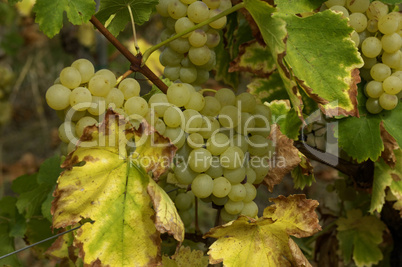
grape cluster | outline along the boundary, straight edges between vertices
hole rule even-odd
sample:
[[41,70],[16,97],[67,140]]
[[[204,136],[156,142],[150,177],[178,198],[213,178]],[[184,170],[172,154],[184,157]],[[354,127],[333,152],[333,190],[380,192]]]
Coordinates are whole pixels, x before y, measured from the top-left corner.
[[59,136],[64,145],[64,152],[69,153],[74,149],[79,137],[83,134],[85,127],[99,123],[103,118],[106,109],[112,108],[118,113],[131,115],[135,113],[145,116],[148,111],[148,105],[146,101],[139,96],[140,90],[140,85],[135,79],[127,78],[121,81],[116,88],[117,81],[115,74],[109,70],[103,69],[96,72],[92,63],[85,59],[78,59],[72,63],[72,65],[63,69],[54,83],[46,92],[46,101],[51,108],[57,111],[64,122],[59,126]]
[[352,39],[360,50],[364,61],[363,69],[361,69],[361,75],[367,82],[365,86],[364,91],[368,99],[366,103],[366,107],[369,112],[373,114],[379,113],[383,110],[391,110],[395,108],[402,97],[402,53],[401,49],[402,45],[402,14],[398,12],[389,12],[389,6],[379,1],[361,0],[330,0],[325,3],[327,7],[333,10],[342,12],[344,16],[349,18],[349,23],[355,31],[352,35]]
[[[217,30],[223,28],[226,24],[226,16],[216,20],[169,43],[164,49],[160,56],[160,61],[164,67],[164,76],[172,81],[179,80],[184,83],[189,83],[193,85],[200,85],[206,82],[209,77],[209,72],[215,65],[216,59],[216,55],[213,49],[220,43],[220,34]],[[200,1],[194,0],[160,0],[156,7],[157,11],[163,18],[163,23],[166,28],[161,35],[161,42],[171,37],[195,26],[195,25],[215,16],[221,12],[231,7],[231,0],[204,0]]]

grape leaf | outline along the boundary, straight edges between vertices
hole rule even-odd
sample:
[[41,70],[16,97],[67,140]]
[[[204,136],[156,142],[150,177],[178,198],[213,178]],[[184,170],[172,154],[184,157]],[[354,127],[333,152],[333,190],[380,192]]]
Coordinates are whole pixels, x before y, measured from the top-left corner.
[[212,237],[218,239],[210,247],[208,253],[210,257],[210,264],[216,264],[223,261],[224,266],[311,266],[290,237],[290,235],[300,238],[310,236],[321,230],[317,215],[314,210],[318,205],[318,201],[306,199],[304,195],[292,195],[288,197],[280,196],[278,198],[270,199],[274,204],[266,208],[262,217],[254,219],[241,215],[238,219],[227,224],[212,229],[203,237]]
[[[29,244],[32,244],[43,240],[54,235],[51,229],[51,224],[47,219],[43,218],[31,218],[27,223],[27,229],[24,240]],[[51,245],[54,241],[55,240],[47,240],[46,242],[42,243],[39,244],[33,247],[34,251],[39,255],[43,255],[45,252]]]
[[337,229],[338,231],[337,236],[344,259],[345,263],[349,262],[352,255],[353,255],[353,259],[358,267],[363,266],[370,266],[379,262],[383,257],[381,250],[378,246],[382,241],[383,231],[387,228],[381,220],[376,217],[371,215],[367,216],[363,216],[361,210],[355,209],[347,210],[347,218],[339,218],[336,222],[338,226]]
[[[0,220],[0,255],[5,255],[14,251],[15,251],[14,240],[13,238],[9,236],[10,227],[8,223],[3,220]],[[22,265],[18,258],[16,254],[13,255],[0,260],[0,266],[11,266],[15,267],[22,266]]]
[[326,0],[278,0],[280,1],[275,1],[275,3],[279,11],[284,12],[295,14],[314,11],[316,9],[320,7],[325,1]]
[[62,171],[60,167],[61,163],[60,160],[60,156],[54,156],[45,160],[41,165],[38,173],[37,180],[38,184],[46,183],[51,185],[55,185],[57,180],[57,179]]
[[400,103],[394,110],[388,111],[382,111],[379,115],[381,118],[384,124],[384,126],[388,133],[393,137],[394,137],[400,147],[402,147],[402,133],[400,125],[400,123],[402,120],[402,106]]
[[34,6],[33,11],[36,13],[35,22],[39,24],[41,31],[51,38],[59,32],[63,25],[63,20],[64,12],[67,12],[67,17],[70,22],[75,25],[80,25],[85,23],[89,21],[92,16],[95,12],[95,2],[92,0],[37,0]]
[[200,250],[193,250],[189,247],[182,246],[172,257],[173,261],[174,260],[178,267],[185,267],[189,266],[196,267],[204,267],[208,266],[208,257],[204,256],[204,252]]
[[107,25],[108,30],[116,37],[126,26],[131,20],[128,8],[129,5],[132,11],[133,17],[136,24],[141,25],[145,22],[149,20],[151,14],[154,7],[158,4],[159,0],[125,0],[121,1],[107,0],[101,0],[99,10],[95,16],[103,23],[104,23],[111,18],[109,25]]
[[[171,153],[163,154],[164,148],[162,142],[171,147],[168,138],[159,139],[159,147],[147,146],[147,150],[142,149],[137,156],[137,161],[133,161],[127,156],[126,147],[128,141],[135,131],[122,117],[112,111],[108,111],[105,120],[99,128],[95,126],[87,127],[81,140],[92,140],[96,138],[100,140],[116,140],[101,147],[79,147],[67,157],[62,167],[66,169],[59,178],[57,187],[54,193],[55,198],[52,205],[53,227],[58,228],[74,225],[84,219],[91,219],[93,223],[86,223],[78,230],[74,238],[74,245],[80,249],[79,255],[84,259],[85,264],[97,264],[114,266],[155,265],[161,262],[160,247],[161,241],[158,230],[163,232],[167,231],[181,242],[184,237],[184,226],[173,204],[167,201],[168,197],[151,179],[139,163],[143,159],[152,154],[149,150],[162,157],[170,157]],[[169,166],[149,166],[159,171]],[[155,161],[149,160],[149,164],[153,165]],[[144,130],[144,135],[152,131]],[[150,202],[153,201],[153,209]],[[86,164],[77,164],[81,162]]]
[[313,182],[315,182],[314,172],[313,171],[313,167],[310,162],[308,158],[303,154],[299,151],[299,156],[301,160],[301,161],[297,167],[291,171],[291,175],[293,179],[294,184],[294,188],[298,189],[298,188],[302,189],[306,186],[311,186]]
[[254,95],[262,102],[270,102],[274,100],[288,99],[289,97],[287,93],[280,75],[278,71],[276,71],[271,74],[269,78],[266,79],[262,78],[253,79],[252,82],[247,85],[248,92]]
[[73,246],[74,236],[72,232],[70,232],[58,237],[53,243],[46,251],[46,254],[61,259],[66,258],[70,258],[69,252],[69,248]]
[[370,212],[376,211],[381,212],[383,205],[385,201],[386,191],[387,187],[389,187],[394,195],[402,195],[402,163],[401,161],[402,157],[402,153],[401,149],[399,149],[394,151],[395,155],[398,160],[396,161],[395,168],[391,168],[381,157],[375,164],[372,192],[372,195],[370,208]]
[[275,62],[269,49],[263,46],[255,40],[253,40],[246,43],[241,44],[239,50],[239,54],[230,64],[229,72],[233,72],[237,71],[244,72],[249,72],[260,77],[269,77],[270,75],[276,68]]
[[42,204],[45,200],[47,198],[47,194],[52,190],[53,186],[44,183],[38,186],[32,190],[21,194],[20,195],[16,204],[18,210],[21,214],[25,214],[25,217],[28,219],[35,215],[37,215],[41,214],[41,208]]

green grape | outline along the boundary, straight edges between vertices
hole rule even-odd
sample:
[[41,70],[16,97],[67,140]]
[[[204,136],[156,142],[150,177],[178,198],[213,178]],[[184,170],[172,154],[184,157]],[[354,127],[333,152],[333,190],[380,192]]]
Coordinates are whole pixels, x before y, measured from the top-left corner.
[[387,14],[388,14],[388,6],[385,4],[379,1],[373,1],[369,6],[366,12],[367,17],[370,19],[374,19],[378,21],[379,19]]
[[203,148],[198,148],[191,151],[191,152],[189,156],[188,163],[191,169],[194,171],[199,173],[204,172],[209,169],[211,165],[212,155],[207,149]]
[[159,0],[159,2],[156,6],[156,9],[159,14],[163,17],[168,17],[169,15],[168,10],[168,6],[171,1],[172,0]]
[[191,187],[191,189],[195,196],[199,198],[205,198],[211,195],[213,191],[214,185],[214,183],[212,179],[209,175],[205,174],[199,174],[193,181]]
[[173,144],[179,149],[184,145],[186,140],[186,136],[184,132],[180,127],[176,128],[166,127],[166,129],[164,133],[164,136],[170,139]]
[[216,156],[221,154],[228,148],[230,144],[229,139],[225,134],[221,133],[215,133],[217,134],[213,134],[207,141],[206,144],[206,148],[210,151],[212,155]]
[[64,110],[64,116],[60,119],[67,121],[77,121],[81,118],[85,116],[86,112],[86,110],[84,111],[78,111],[70,107]]
[[105,77],[109,80],[109,83],[112,88],[116,86],[117,82],[115,74],[111,71],[107,69],[101,69],[95,73],[95,75],[99,75]]
[[184,131],[188,133],[191,133],[199,131],[202,125],[203,121],[202,115],[197,111],[192,109],[187,109],[183,111],[184,120],[184,124],[182,126],[184,127]]
[[248,150],[248,143],[245,136],[241,134],[237,134],[233,136],[230,141],[231,141],[231,145],[239,147],[243,152],[244,153],[246,153]]
[[357,32],[361,32],[365,30],[367,27],[367,18],[364,14],[360,13],[351,13],[349,17],[349,23],[352,28]]
[[256,174],[256,179],[254,182],[254,184],[258,184],[262,182],[265,177],[268,173],[269,169],[269,165],[267,160],[266,157],[252,157],[250,160],[251,166],[255,172]]
[[81,75],[79,71],[75,68],[71,67],[65,67],[60,73],[60,81],[62,85],[70,89],[73,89],[77,87],[81,84]]
[[106,101],[104,97],[94,96],[92,96],[92,101],[90,107],[86,110],[91,114],[97,116],[102,114],[105,112],[106,108]]
[[397,52],[391,53],[384,52],[382,55],[382,62],[389,67],[397,69],[400,64],[401,64],[402,60],[402,51],[398,50]]
[[149,125],[155,126],[156,120],[157,122],[157,117],[154,112],[152,112],[149,108],[148,111],[144,118],[145,118],[145,119]]
[[350,11],[354,13],[356,12],[365,13],[368,8],[370,4],[370,0],[346,0],[346,6]]
[[209,138],[215,133],[219,131],[220,127],[219,121],[216,119],[212,117],[209,117],[203,116],[203,122],[201,128],[199,132],[205,140]]
[[246,169],[246,173],[247,183],[254,184],[254,183],[256,179],[256,172],[251,167],[247,167]]
[[176,81],[176,80],[180,79],[180,75],[181,67],[179,66],[166,66],[164,69],[163,74],[165,77],[172,81]]
[[192,198],[189,194],[185,193],[178,193],[174,201],[176,206],[179,211],[183,211],[188,210],[191,208],[192,204]]
[[360,38],[359,34],[355,31],[353,31],[351,35],[351,38],[353,42],[354,42],[356,47],[358,47],[360,43]]
[[376,114],[380,113],[383,109],[380,105],[379,103],[379,99],[377,98],[368,98],[368,100],[366,102],[366,108],[369,113]]
[[211,57],[211,53],[209,48],[208,47],[204,45],[205,46],[197,47],[191,47],[188,53],[188,56],[191,62],[195,65],[200,66],[205,64],[209,61]]
[[254,135],[249,137],[248,142],[249,145],[248,150],[251,155],[259,156],[263,156],[268,155],[268,153],[270,149],[269,144],[267,139],[262,136],[258,135]]
[[234,106],[236,101],[236,96],[232,90],[227,88],[223,88],[218,90],[217,90],[215,94],[215,98],[220,102],[222,108],[223,107],[229,105]]
[[231,0],[221,0],[221,2],[219,8],[219,9],[223,11],[228,9],[232,7],[232,3]]
[[[195,26],[194,22],[192,22],[189,18],[185,17],[181,17],[183,18],[178,19],[175,24],[175,30],[177,34],[181,33]],[[188,38],[191,34],[191,32],[188,33],[182,36],[184,38]]]
[[383,92],[382,82],[374,81],[374,80],[367,83],[365,88],[367,93],[368,97],[375,98],[381,97],[380,96],[383,94],[384,90]]
[[191,225],[193,221],[193,215],[191,214],[191,210],[189,209],[190,210],[180,211],[179,210],[179,214],[182,221],[185,227],[187,227],[191,226]]
[[[162,42],[168,39],[175,34],[175,30],[174,29],[172,30],[168,29],[164,29],[160,34],[160,41]],[[165,65],[162,62],[160,63],[163,65]]]
[[391,34],[397,31],[398,29],[400,18],[401,15],[397,12],[392,12],[380,18],[378,22],[378,28],[381,33],[386,34]]
[[179,0],[171,0],[169,4],[168,5],[168,15],[174,19],[179,19],[186,16],[187,10],[187,5],[183,3]]
[[344,18],[348,18],[349,17],[349,13],[347,9],[346,8],[342,6],[335,5],[331,7],[330,6],[330,10],[334,11],[338,13],[342,13],[342,15]]
[[218,118],[220,123],[223,127],[231,129],[237,126],[239,122],[241,113],[240,112],[238,108],[234,106],[225,106],[221,108]]
[[253,218],[257,216],[258,212],[258,208],[257,204],[253,201],[249,201],[251,202],[245,202],[242,211],[240,213],[243,215]]
[[96,125],[98,122],[95,118],[87,116],[86,116],[82,118],[76,123],[76,128],[75,126],[76,132],[76,136],[80,137],[83,135],[84,131],[84,129],[88,126]]
[[[205,45],[207,40],[207,34],[201,29],[196,29],[196,30],[192,32],[188,39],[190,45],[194,47],[201,47]],[[186,53],[188,51],[187,49]]]
[[225,209],[221,209],[220,214],[221,217],[223,221],[228,222],[232,221],[237,219],[237,214],[229,214]]
[[241,201],[244,199],[245,199],[247,193],[246,189],[243,184],[236,184],[232,185],[231,189],[228,195],[229,199],[233,201]]
[[197,76],[196,80],[192,83],[194,86],[201,85],[208,81],[209,77],[209,71],[205,69],[201,68],[196,68],[197,72]]
[[254,96],[249,93],[245,92],[240,94],[236,97],[236,106],[240,108],[242,112],[246,112],[253,113],[255,110],[257,104],[255,99]]
[[166,125],[169,127],[173,128],[178,127],[184,122],[184,118],[183,113],[180,109],[175,106],[171,106],[167,108],[164,114],[163,119]]
[[91,92],[86,88],[84,87],[78,87],[71,91],[70,97],[69,95],[70,106],[76,110],[79,111],[87,110],[91,105],[93,96],[92,98]]
[[151,96],[148,102],[151,109],[158,117],[163,117],[164,114],[166,110],[170,105],[168,101],[168,99],[166,95],[162,93],[158,93]]
[[220,198],[221,197],[217,197],[213,194],[212,193],[211,198],[212,202],[216,205],[219,206],[223,206],[227,202],[229,198],[227,196]]
[[220,36],[219,32],[214,29],[210,29],[206,32],[207,38],[207,40],[205,44],[208,48],[213,48],[217,46],[220,42]]
[[396,72],[392,73],[392,76],[395,76],[402,80],[402,71],[394,71]]
[[69,121],[65,121],[59,126],[58,131],[58,135],[61,141],[65,143],[69,143],[69,142],[77,139],[76,135],[74,134],[76,133],[75,126],[76,128],[75,123]]
[[221,6],[221,0],[202,0],[208,7],[208,8],[212,9],[216,9],[219,8],[220,4]]
[[238,147],[228,147],[220,156],[220,160],[222,167],[229,169],[234,169],[239,168],[242,166],[244,158],[244,154],[242,150]]
[[209,9],[207,5],[203,2],[199,1],[196,1],[188,6],[187,13],[188,18],[195,23],[200,23],[208,19],[209,13]]
[[46,96],[45,96],[47,104],[53,109],[56,110],[62,110],[67,108],[70,104],[69,97],[70,99],[71,90],[68,88],[60,84],[55,84],[50,87],[46,92]]
[[184,107],[187,109],[192,109],[200,112],[204,107],[205,105],[205,101],[204,97],[201,93],[197,92],[192,92],[190,95],[189,101],[186,103]]
[[186,38],[179,38],[170,42],[169,47],[174,51],[180,54],[183,54],[188,52],[191,46],[189,40]]
[[154,125],[156,131],[157,131],[162,135],[163,135],[166,129],[166,126],[164,122],[162,122],[164,121],[158,118],[155,123],[155,127]]
[[241,212],[244,206],[244,205],[243,201],[236,201],[236,202],[229,199],[225,205],[224,206],[225,211],[228,213],[233,215],[238,214]]
[[389,53],[393,53],[397,51],[401,48],[402,44],[402,37],[397,33],[395,32],[390,34],[384,35],[381,39],[382,47],[385,52]]
[[175,51],[169,47],[166,47],[162,52],[160,55],[159,59],[161,64],[164,66],[179,66],[179,65],[181,61],[184,57],[184,55]]
[[188,89],[188,85],[181,83],[174,83],[168,88],[167,93],[167,98],[169,102],[170,103],[178,107],[182,107],[187,104],[190,98],[190,93]]
[[379,97],[379,104],[383,109],[387,110],[391,110],[395,108],[397,106],[398,102],[398,97],[395,95],[393,95],[385,93]]
[[209,71],[213,69],[215,67],[216,63],[216,54],[212,49],[208,50],[210,51],[210,58],[208,62],[202,65],[198,66],[198,67]]
[[76,144],[72,142],[70,142],[69,144],[68,142],[67,150],[67,154],[68,154],[75,150],[76,148]]
[[[221,29],[226,25],[227,21],[226,15],[210,23],[209,24],[210,27],[216,29]],[[213,9],[209,11],[209,18],[212,18],[218,15],[222,12],[220,9]]]
[[180,68],[179,77],[180,81],[186,83],[192,83],[196,81],[197,77],[197,69],[194,67],[182,67]]
[[78,59],[74,61],[71,66],[79,71],[81,78],[81,83],[87,83],[94,74],[95,72],[94,66],[93,65],[89,60],[85,59]]
[[220,102],[214,97],[211,96],[207,96],[204,98],[205,102],[204,108],[200,111],[201,114],[206,116],[210,116],[214,117],[218,115],[221,108]]
[[223,171],[223,176],[227,179],[233,184],[237,184],[242,182],[244,180],[246,173],[246,168],[244,167],[237,167],[239,168],[232,169],[228,169],[224,168]]
[[236,132],[246,135],[255,129],[255,121],[254,116],[249,113],[245,112],[241,112],[240,119],[240,121],[237,127],[235,128]]
[[124,105],[124,110],[129,116],[133,115],[137,115],[141,117],[144,117],[148,112],[148,104],[144,98],[137,96],[133,96],[126,101]]
[[377,63],[371,68],[370,73],[371,77],[375,80],[381,82],[391,75],[391,68],[386,65],[382,63]]
[[251,201],[254,200],[257,194],[257,190],[253,184],[248,182],[244,184],[244,186],[246,191],[246,195],[244,199],[242,200],[246,203]]
[[191,133],[187,138],[187,143],[189,146],[190,147],[194,149],[198,148],[202,148],[204,145],[204,140],[202,136],[198,133]]
[[378,21],[374,19],[371,19],[367,21],[367,31],[371,33],[376,33],[378,30]]
[[395,95],[399,93],[402,89],[402,82],[400,78],[396,76],[392,76],[392,75],[388,77],[383,81],[382,87],[385,92],[385,93]]
[[88,84],[88,88],[92,95],[99,96],[107,96],[107,95],[111,90],[113,88],[109,80],[107,77],[100,75],[94,75],[90,80]]
[[175,27],[176,20],[170,17],[165,17],[167,18],[162,18],[162,21],[166,28],[171,32],[171,36],[174,35]]
[[212,194],[217,197],[219,198],[223,198],[229,194],[229,192],[231,192],[232,185],[231,184],[226,178],[222,177],[219,177],[213,180],[213,190]]
[[223,176],[223,169],[220,163],[219,157],[215,156],[213,156],[211,160],[211,165],[209,169],[205,172],[207,174],[213,178],[217,178]]
[[346,2],[346,0],[329,0],[325,2],[324,2],[327,7],[327,8],[331,8],[333,6],[345,6]]
[[125,100],[127,100],[132,97],[141,95],[140,94],[140,85],[137,80],[136,80],[132,78],[126,78],[120,82],[118,88],[123,92]]
[[182,66],[180,67],[194,67],[196,66],[192,63],[191,62],[189,58],[188,57],[184,57],[181,61],[180,65]]
[[193,3],[198,0],[179,0],[185,4],[189,4],[188,5]]
[[382,49],[381,41],[378,38],[374,37],[367,37],[362,43],[361,48],[363,55],[369,58],[374,58],[376,57],[381,53]]
[[376,58],[368,58],[363,55],[362,54],[363,61],[364,59],[364,64],[363,68],[366,69],[371,69],[374,65],[378,63]]
[[105,98],[107,108],[108,107],[113,107],[113,109],[119,108],[123,106],[124,100],[125,100],[124,95],[122,91],[116,88],[112,88],[111,90]]

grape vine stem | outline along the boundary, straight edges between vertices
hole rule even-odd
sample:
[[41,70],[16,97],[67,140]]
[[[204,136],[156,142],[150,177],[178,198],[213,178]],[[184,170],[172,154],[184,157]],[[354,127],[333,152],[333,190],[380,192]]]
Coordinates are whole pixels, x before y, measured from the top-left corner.
[[163,92],[166,93],[168,88],[166,84],[160,79],[156,75],[153,71],[149,69],[146,65],[142,65],[142,57],[141,53],[136,56],[131,53],[116,37],[112,35],[96,17],[93,15],[90,21],[99,31],[116,49],[120,51],[120,53],[131,63],[130,69],[135,72],[139,72],[147,78],[156,86]]

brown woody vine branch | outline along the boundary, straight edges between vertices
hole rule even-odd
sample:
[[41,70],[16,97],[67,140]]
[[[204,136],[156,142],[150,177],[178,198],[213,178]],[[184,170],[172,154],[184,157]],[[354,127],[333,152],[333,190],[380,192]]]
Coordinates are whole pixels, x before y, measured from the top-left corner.
[[91,17],[90,21],[109,42],[130,62],[130,69],[135,72],[138,72],[142,74],[146,77],[156,86],[163,92],[166,93],[168,88],[166,84],[162,80],[157,77],[153,71],[149,69],[146,65],[141,66],[142,60],[142,55],[140,54],[136,56],[131,53],[117,38],[113,36],[95,16]]

